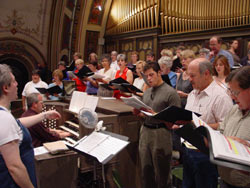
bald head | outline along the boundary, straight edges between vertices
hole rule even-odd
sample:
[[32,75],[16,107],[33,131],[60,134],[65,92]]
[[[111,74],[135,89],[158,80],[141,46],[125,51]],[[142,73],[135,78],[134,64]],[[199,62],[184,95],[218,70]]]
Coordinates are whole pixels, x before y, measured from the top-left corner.
[[194,89],[196,89],[200,91],[204,90],[213,80],[212,75],[212,65],[207,59],[203,58],[198,58],[194,60],[189,64],[188,69],[189,79]]

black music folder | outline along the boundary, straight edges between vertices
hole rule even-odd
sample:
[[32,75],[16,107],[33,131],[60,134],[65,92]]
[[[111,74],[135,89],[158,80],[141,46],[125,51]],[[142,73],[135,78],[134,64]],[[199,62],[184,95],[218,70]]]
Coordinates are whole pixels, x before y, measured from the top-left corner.
[[123,149],[129,144],[128,137],[120,135],[106,131],[101,131],[99,132],[93,131],[90,135],[86,136],[79,140],[76,144],[72,145],[66,143],[69,149],[73,150],[85,156],[90,157],[95,159],[99,162],[103,164],[105,164],[108,162]]
[[93,73],[85,64],[78,72],[78,73],[75,74],[78,78],[83,79],[81,78],[88,77],[94,75],[94,71]]
[[[175,123],[177,121],[191,121],[192,119],[192,113],[194,112],[178,107],[174,106],[170,106],[155,114],[153,114],[146,112],[142,110],[142,112],[146,115],[150,116],[154,118],[168,122]],[[199,114],[196,115],[200,116]]]
[[129,83],[120,83],[122,84],[113,83],[112,85],[116,88],[123,92],[132,93],[137,93],[135,92],[143,93],[142,91],[133,85]]
[[116,88],[123,92],[131,93],[135,93],[138,92],[143,93],[142,91],[133,85],[131,84],[127,81],[120,77],[118,78],[117,78],[113,80],[110,81],[110,85],[112,85]]
[[50,95],[62,93],[64,91],[57,85],[56,85],[52,87],[45,89],[47,88],[35,88],[42,94],[44,94],[49,93]]

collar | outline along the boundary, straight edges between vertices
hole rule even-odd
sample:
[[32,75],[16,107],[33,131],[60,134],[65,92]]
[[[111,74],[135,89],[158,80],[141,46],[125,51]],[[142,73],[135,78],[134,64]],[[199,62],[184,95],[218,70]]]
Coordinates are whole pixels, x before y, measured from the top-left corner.
[[218,84],[213,80],[205,89],[201,91],[197,90],[194,91],[195,95],[199,95],[203,94],[209,96],[212,94],[213,89],[215,85],[216,84]]

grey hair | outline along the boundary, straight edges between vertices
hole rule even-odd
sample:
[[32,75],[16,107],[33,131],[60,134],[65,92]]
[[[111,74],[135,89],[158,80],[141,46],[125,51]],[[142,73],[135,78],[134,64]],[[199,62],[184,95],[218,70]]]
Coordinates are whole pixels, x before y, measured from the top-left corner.
[[124,54],[118,54],[117,59],[118,62],[120,59],[126,61],[127,59],[126,60],[126,55]]
[[112,50],[111,55],[113,55],[117,56],[118,54],[118,52],[117,51],[113,51]]
[[206,48],[201,48],[199,51],[199,53],[205,53],[207,56],[210,52],[210,50]]
[[163,65],[163,64],[167,66],[167,68],[171,68],[173,63],[172,59],[170,57],[166,56],[162,56],[158,61],[159,65]]
[[205,59],[199,63],[199,70],[200,74],[203,74],[207,69],[212,76],[213,73],[213,68],[212,63],[208,60]]
[[3,86],[7,86],[5,85],[9,86],[11,84],[12,78],[10,73],[12,73],[12,71],[10,67],[8,65],[4,64],[0,64],[0,97],[4,96],[3,95]]
[[27,101],[27,107],[30,108],[31,108],[33,103],[37,103],[38,101],[38,96],[41,94],[37,93],[32,93],[28,95],[26,99]]

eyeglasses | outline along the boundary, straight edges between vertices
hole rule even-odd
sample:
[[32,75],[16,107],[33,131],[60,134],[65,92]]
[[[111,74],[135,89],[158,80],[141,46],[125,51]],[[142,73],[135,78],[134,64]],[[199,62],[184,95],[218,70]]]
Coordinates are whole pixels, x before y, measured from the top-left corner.
[[234,91],[229,88],[227,88],[227,93],[232,96],[238,97],[238,96],[241,91]]

